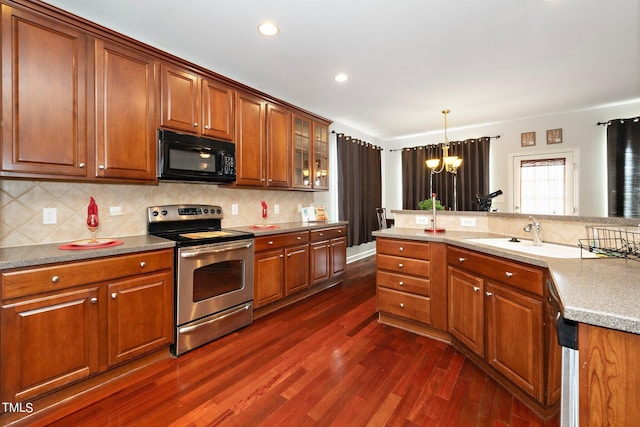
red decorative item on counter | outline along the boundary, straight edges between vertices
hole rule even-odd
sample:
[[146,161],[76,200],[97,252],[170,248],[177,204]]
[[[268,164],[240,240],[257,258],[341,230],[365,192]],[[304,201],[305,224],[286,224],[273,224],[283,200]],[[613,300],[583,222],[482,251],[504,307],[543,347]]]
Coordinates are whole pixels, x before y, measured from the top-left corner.
[[87,211],[87,219],[86,223],[88,228],[91,232],[92,236],[90,241],[94,242],[96,241],[95,236],[95,232],[99,226],[98,207],[93,197],[91,196]]
[[266,222],[266,219],[268,215],[268,208],[266,203],[263,199],[261,202],[262,208],[262,217]]

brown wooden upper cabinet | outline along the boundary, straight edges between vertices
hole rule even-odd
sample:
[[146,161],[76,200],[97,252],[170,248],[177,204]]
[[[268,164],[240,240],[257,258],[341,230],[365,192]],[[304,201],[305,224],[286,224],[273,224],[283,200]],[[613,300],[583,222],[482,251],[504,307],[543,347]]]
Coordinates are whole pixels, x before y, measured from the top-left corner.
[[278,105],[270,103],[260,97],[246,93],[236,92],[236,137],[237,175],[236,184],[261,187],[290,187],[291,112],[287,109]]
[[224,140],[234,141],[235,124],[234,105],[234,90],[216,81],[202,77],[188,70],[165,64],[161,64],[161,126],[181,131]]
[[317,122],[303,116],[294,114],[293,120],[292,169],[292,187],[296,188],[315,189],[328,189],[328,126]]
[[12,76],[2,80],[3,105],[2,166],[1,175],[26,177],[95,180],[118,180],[155,181],[155,139],[154,60],[149,56],[113,43],[103,41],[76,29],[39,15],[2,5],[2,67],[4,76]]
[[156,164],[155,87],[155,62],[152,57],[123,47],[117,44],[101,40],[95,40],[96,107],[96,176],[103,178],[112,178],[154,181],[156,174]]
[[87,62],[87,37],[83,32],[33,14],[2,5],[2,170],[4,175],[88,177],[87,127],[87,95],[86,91],[88,79]]

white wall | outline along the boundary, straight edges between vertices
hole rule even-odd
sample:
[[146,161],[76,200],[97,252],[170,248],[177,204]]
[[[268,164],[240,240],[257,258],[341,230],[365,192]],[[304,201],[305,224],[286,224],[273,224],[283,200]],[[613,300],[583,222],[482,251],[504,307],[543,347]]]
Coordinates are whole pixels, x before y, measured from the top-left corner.
[[[329,155],[330,161],[329,168],[330,172],[329,187],[329,192],[314,192],[314,198],[315,206],[325,206],[328,211],[330,219],[339,219],[338,214],[338,179],[337,146],[337,134],[330,133],[329,144]],[[338,133],[343,133],[354,138],[362,140],[375,145],[382,146],[382,141],[346,125],[339,122],[333,122],[329,130]],[[384,181],[387,175],[384,159],[382,162],[382,175],[383,183],[382,195],[383,206],[385,201],[385,185]]]
[[[585,216],[607,216],[606,139],[606,126],[596,126],[596,123],[613,119],[640,116],[640,98],[622,105],[604,106],[592,109],[502,123],[493,123],[464,129],[455,127],[455,114],[465,114],[461,111],[452,111],[448,118],[448,137],[450,141],[487,136],[502,136],[491,141],[490,160],[490,191],[501,189],[506,194],[494,199],[492,207],[508,213],[512,195],[510,191],[509,154],[534,154],[562,149],[579,149],[579,158],[577,168],[579,185],[578,210],[577,214]],[[383,176],[383,201],[386,209],[402,209],[401,174],[401,152],[391,152],[386,148],[393,149],[439,143],[443,138],[443,131],[441,130],[406,138],[384,141],[383,163],[386,167],[386,172]],[[546,145],[546,130],[562,128],[563,136],[562,144]],[[532,147],[520,147],[520,133],[536,131],[536,145]]]

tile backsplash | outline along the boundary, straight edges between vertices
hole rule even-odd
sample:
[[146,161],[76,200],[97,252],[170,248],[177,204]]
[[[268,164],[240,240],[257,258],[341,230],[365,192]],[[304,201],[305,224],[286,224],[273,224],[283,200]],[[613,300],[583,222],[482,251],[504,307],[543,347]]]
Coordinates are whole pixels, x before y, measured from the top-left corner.
[[[173,204],[213,204],[222,206],[224,217],[222,224],[224,228],[262,223],[260,201],[265,200],[269,207],[269,222],[279,223],[301,220],[297,205],[308,206],[313,203],[314,197],[312,192],[247,189],[195,183],[161,183],[157,185],[127,185],[14,180],[0,180],[0,247],[21,246],[34,244],[66,242],[91,237],[85,223],[89,198],[93,196],[99,208],[100,225],[96,237],[112,237],[147,234],[146,208],[150,206]],[[43,208],[56,208],[57,224],[43,225]],[[122,215],[110,215],[110,207],[122,207]],[[232,204],[238,204],[238,215],[232,215]],[[275,204],[279,205],[279,214],[274,213]]]

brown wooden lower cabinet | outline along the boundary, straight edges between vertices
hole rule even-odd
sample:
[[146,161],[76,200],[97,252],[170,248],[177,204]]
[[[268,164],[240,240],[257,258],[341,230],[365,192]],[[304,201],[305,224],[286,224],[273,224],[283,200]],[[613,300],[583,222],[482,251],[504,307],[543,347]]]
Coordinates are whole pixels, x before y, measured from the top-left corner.
[[0,378],[0,400],[8,402],[24,402],[109,369],[113,366],[170,345],[173,340],[173,249],[48,266],[2,271],[3,300],[0,310],[2,368]]
[[331,283],[346,271],[346,232],[346,225],[308,231],[285,233],[256,237],[255,242],[254,283],[254,308],[261,308],[280,301],[286,301],[289,296],[300,293],[315,286],[320,287],[324,284]]
[[640,420],[640,370],[639,366],[640,344],[640,335],[581,323],[578,327],[579,373],[579,418],[581,426],[637,426]]

